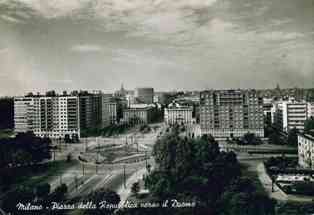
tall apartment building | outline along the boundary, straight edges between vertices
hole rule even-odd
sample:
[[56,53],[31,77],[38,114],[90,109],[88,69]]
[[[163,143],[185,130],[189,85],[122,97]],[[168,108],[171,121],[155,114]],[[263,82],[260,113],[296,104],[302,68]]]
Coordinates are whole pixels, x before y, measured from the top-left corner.
[[117,123],[117,103],[113,102],[112,99],[113,99],[111,94],[103,94],[102,97],[102,126],[104,127]]
[[87,92],[83,92],[79,97],[80,103],[80,121],[81,129],[102,128],[108,126],[117,122],[117,103],[111,100],[113,99],[112,94],[104,94],[101,92],[95,92],[91,93]]
[[314,117],[314,102],[308,102],[307,104],[308,118],[313,117]]
[[92,113],[92,101],[93,103],[91,96],[88,94],[87,93],[79,95],[80,116],[80,127],[82,130],[90,128],[95,127],[95,126],[92,120],[93,116],[92,118],[93,111]]
[[203,91],[200,95],[200,125],[202,134],[212,134],[214,137],[223,138],[241,137],[248,132],[253,133],[257,136],[263,137],[264,135],[263,103],[263,99],[257,95],[256,91],[252,90],[213,90],[209,91]]
[[274,126],[279,130],[286,132],[293,128],[297,128],[301,133],[304,129],[304,123],[305,121],[308,117],[308,105],[306,102],[286,101],[281,101],[274,104],[272,110],[272,117]]
[[168,105],[168,108],[165,108],[164,111],[164,120],[166,124],[192,124],[193,121],[192,118],[193,107],[191,106],[183,106],[177,103],[172,103]]
[[29,97],[15,97],[14,100],[14,128],[15,132],[19,133],[23,132],[32,131],[33,125],[34,103],[34,99]]
[[135,89],[135,93],[134,97],[135,97],[137,103],[151,104],[153,103],[154,93],[154,89],[152,88],[148,88],[148,87],[146,88],[137,88]]
[[16,110],[15,115],[15,132],[20,132],[33,131],[35,135],[42,137],[46,136],[47,137],[54,138],[65,137],[65,135],[75,135],[80,136],[79,104],[79,100],[77,96],[36,96],[32,97],[23,97],[15,98],[15,103],[14,105]]
[[283,103],[279,101],[275,102],[274,102],[272,107],[271,110],[271,122],[274,127],[279,131],[283,131]]

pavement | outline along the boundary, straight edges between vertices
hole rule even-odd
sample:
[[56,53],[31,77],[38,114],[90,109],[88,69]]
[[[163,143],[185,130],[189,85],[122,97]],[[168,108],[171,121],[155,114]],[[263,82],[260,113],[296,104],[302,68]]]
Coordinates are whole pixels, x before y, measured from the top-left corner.
[[[67,184],[69,191],[69,197],[75,197],[85,195],[96,189],[106,187],[117,191],[121,198],[121,204],[123,204],[131,192],[131,188],[132,184],[142,178],[144,173],[146,172],[146,161],[141,161],[141,162],[122,164],[107,164],[97,165],[98,170],[96,174],[96,165],[93,163],[87,163],[81,162],[77,165],[50,179],[48,182],[51,186],[51,190],[53,190],[62,183]],[[56,160],[61,159],[65,159],[68,153],[72,154],[73,159],[77,159],[81,152],[85,152],[86,145],[90,153],[96,146],[105,147],[109,145],[109,144],[124,145],[127,138],[132,147],[137,147],[134,142],[135,138],[139,146],[139,151],[148,151],[147,155],[149,156],[158,134],[164,129],[164,125],[158,125],[161,127],[155,131],[146,134],[130,133],[122,135],[118,138],[113,137],[111,138],[87,138],[80,143],[76,144],[70,144],[61,152],[56,152]],[[124,178],[123,173],[124,165],[126,169],[126,190],[123,184]],[[149,162],[152,166],[155,163],[149,158]],[[83,172],[83,165],[84,167],[84,175]]]
[[274,192],[272,192],[272,181],[268,174],[267,175],[265,167],[263,163],[259,163],[256,168],[257,174],[258,172],[258,177],[264,188],[271,198],[275,199],[278,201],[287,201],[288,199],[288,195],[286,194],[274,183]]

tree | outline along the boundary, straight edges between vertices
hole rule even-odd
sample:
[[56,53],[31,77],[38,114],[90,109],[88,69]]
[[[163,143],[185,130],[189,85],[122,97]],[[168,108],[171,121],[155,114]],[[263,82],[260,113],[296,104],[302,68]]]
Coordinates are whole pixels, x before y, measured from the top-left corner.
[[135,184],[134,182],[131,188],[131,191],[133,195],[137,196],[140,190],[139,182],[135,182]]
[[71,143],[72,141],[69,134],[65,134],[64,138],[64,142],[67,143]]
[[50,192],[51,186],[50,188],[50,184],[46,183],[42,184],[41,184],[36,187],[36,195],[38,198],[42,198],[47,197]]
[[200,138],[181,138],[178,132],[178,126],[174,125],[169,133],[158,139],[154,147],[153,153],[158,167],[153,170],[145,179],[145,186],[150,190],[152,194],[160,199],[170,198],[183,199],[195,199],[208,207],[209,211],[215,211],[214,204],[219,198],[224,189],[232,180],[240,175],[240,166],[237,160],[236,156],[233,152],[227,153],[220,152],[218,142],[210,135],[204,135]]
[[[121,200],[119,195],[115,192],[111,190],[102,188],[91,193],[85,198],[88,202],[89,201],[100,203],[104,201],[106,201],[107,204],[116,205],[117,208]],[[115,209],[116,208],[107,208],[99,209],[101,208],[98,208],[94,209],[87,210],[83,213],[86,215],[95,215],[112,214]]]
[[66,195],[68,191],[68,188],[66,184],[61,184],[61,185],[57,187],[53,193],[48,197],[50,197],[52,201],[62,201],[64,200]]
[[67,162],[71,162],[73,158],[71,153],[67,154],[67,159],[66,160]]
[[289,130],[288,134],[288,138],[287,141],[288,145],[295,146],[299,145],[298,144],[298,139],[297,135],[298,131],[296,128],[291,128],[293,129]]
[[10,213],[15,214],[19,214],[17,208],[17,204],[21,202],[22,203],[32,202],[33,201],[35,197],[32,189],[31,189],[27,187],[21,187],[13,191],[12,191],[6,194],[3,199],[2,205],[2,209],[7,212]]
[[280,136],[277,132],[273,131],[275,132],[273,132],[269,135],[268,140],[269,144],[273,144],[274,145],[279,144],[283,144],[283,142]]
[[307,133],[314,134],[314,117],[311,116],[310,118],[305,121],[304,126],[304,131]]
[[246,145],[255,145],[262,144],[262,143],[261,139],[254,134],[255,133],[248,133],[250,132],[247,133],[242,137],[241,142]]

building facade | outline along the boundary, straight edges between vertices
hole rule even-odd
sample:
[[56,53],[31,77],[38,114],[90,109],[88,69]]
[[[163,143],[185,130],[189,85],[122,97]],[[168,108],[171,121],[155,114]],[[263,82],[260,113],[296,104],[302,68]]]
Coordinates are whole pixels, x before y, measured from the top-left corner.
[[314,137],[310,135],[306,134],[303,134],[299,133],[298,136],[298,162],[301,167],[306,168],[314,168]]
[[121,120],[125,123],[138,124],[147,124],[152,122],[154,118],[155,111],[155,107],[153,107],[149,105],[143,104],[136,104],[138,105],[133,105],[128,108],[125,108],[123,111],[123,120]]
[[304,131],[304,123],[308,117],[308,105],[306,102],[286,101],[280,101],[273,104],[272,113],[272,118],[273,124],[276,128],[277,129],[284,132],[287,132],[293,128],[297,128],[300,132]]
[[102,102],[101,106],[102,110],[102,127],[106,127],[113,124],[117,123],[117,103],[113,102],[113,96],[110,94],[103,94],[102,97]]
[[16,133],[20,133],[30,131],[32,131],[33,127],[34,101],[34,99],[29,97],[17,97],[15,98],[14,99],[14,129]]
[[264,135],[263,100],[262,98],[257,95],[256,91],[252,90],[212,90],[210,91],[203,91],[200,95],[200,125],[202,134],[209,134],[219,138],[227,138],[240,137],[249,132],[254,133],[256,136],[263,137]]
[[57,138],[64,138],[66,134],[72,136],[75,135],[80,136],[79,102],[78,96],[36,96],[34,97],[24,97],[16,98],[14,105],[16,110],[15,115],[15,132],[19,133],[20,132],[33,131],[36,136],[44,137]]
[[314,117],[314,102],[310,102],[306,104],[308,105],[307,108],[308,114],[308,118],[313,117]]
[[135,96],[136,103],[151,104],[152,104],[154,100],[153,101],[154,97],[154,89],[152,88],[148,88],[149,87],[145,88],[136,88],[135,91],[134,98]]
[[174,103],[172,103],[168,105],[168,108],[165,108],[164,111],[164,120],[166,124],[192,124],[193,122],[192,117],[193,107],[189,106],[182,106],[178,104]]

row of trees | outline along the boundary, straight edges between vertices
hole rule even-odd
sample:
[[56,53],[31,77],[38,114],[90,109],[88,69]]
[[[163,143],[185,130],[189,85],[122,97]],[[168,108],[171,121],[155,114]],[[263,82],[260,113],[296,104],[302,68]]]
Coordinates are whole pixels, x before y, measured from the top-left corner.
[[253,133],[247,132],[249,133],[246,133],[243,137],[239,138],[235,138],[232,140],[227,139],[227,142],[232,143],[234,142],[240,145],[259,145],[263,143],[263,142],[260,137],[257,136]]
[[25,165],[29,165],[38,163],[46,159],[51,159],[51,139],[47,138],[36,137],[31,131],[26,133],[22,133],[18,134],[13,138],[8,138],[0,139],[0,168],[21,166]]
[[98,136],[102,136],[109,137],[115,135],[121,134],[127,131],[131,126],[131,125],[124,123],[119,123],[121,124],[116,124],[110,125],[106,127],[102,128],[93,128],[82,130],[81,135],[83,137]]

